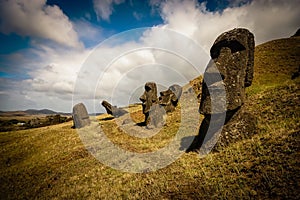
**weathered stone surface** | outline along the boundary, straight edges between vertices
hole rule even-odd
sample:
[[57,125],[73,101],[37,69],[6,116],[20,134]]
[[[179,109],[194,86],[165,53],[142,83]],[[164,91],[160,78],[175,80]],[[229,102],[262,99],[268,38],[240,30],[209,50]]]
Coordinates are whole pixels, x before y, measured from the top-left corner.
[[[234,111],[226,112],[225,125],[223,124],[224,120],[223,116],[219,113],[214,115],[214,119],[212,121],[213,115],[206,115],[201,124],[199,131],[199,133],[195,138],[193,142],[187,151],[199,150],[201,147],[201,153],[204,154],[208,153],[210,150],[215,151],[220,151],[222,148],[227,146],[232,143],[239,141],[239,140],[249,138],[254,135],[257,131],[257,120],[255,116],[250,113],[243,107]],[[210,131],[207,130],[210,129]],[[221,133],[218,132],[221,131]]]
[[127,111],[120,108],[115,107],[117,106],[112,106],[111,104],[104,100],[105,101],[101,101],[103,102],[101,103],[104,108],[106,109],[107,113],[113,115],[115,117],[119,117],[129,112],[127,112]]
[[157,88],[156,83],[152,82],[147,82],[145,85],[145,90],[143,94],[140,98],[140,99],[142,102],[143,112],[145,116],[145,123],[148,124],[149,122],[149,114],[151,107],[153,104],[157,104],[158,100],[157,95]]
[[178,100],[178,102],[180,98],[182,93],[182,87],[180,85],[174,84],[170,86],[169,89],[174,93]]
[[211,101],[211,96],[209,93],[209,89],[218,89],[218,84],[222,84],[225,86],[226,94],[226,106],[227,110],[233,110],[239,107],[244,103],[245,97],[245,88],[251,85],[253,77],[254,53],[254,35],[246,29],[242,29],[238,28],[224,33],[219,36],[214,43],[210,51],[212,62],[208,66],[204,74],[204,79],[202,87],[202,92],[200,108],[201,114],[212,114]]
[[164,108],[161,105],[157,104],[153,104],[150,109],[149,114],[147,126],[147,128],[151,129],[152,128],[159,128],[163,126],[164,125],[164,121],[163,117],[166,112]]
[[159,103],[159,104],[163,106],[166,112],[172,112],[176,109],[175,108],[177,105],[182,93],[182,89],[180,85],[175,84],[171,86],[170,86],[168,90],[160,92]]
[[75,128],[80,128],[84,127],[88,125],[90,125],[90,119],[87,111],[86,108],[83,103],[77,103],[73,108],[73,120]]
[[243,107],[236,112],[234,114],[229,120],[223,127],[222,131],[214,147],[214,150],[221,150],[223,146],[224,147],[239,140],[249,138],[254,135],[257,131],[257,120],[255,116],[250,113]]
[[229,143],[242,138],[256,132],[256,121],[254,117],[241,109],[245,101],[246,96],[245,92],[245,88],[251,85],[253,77],[254,53],[254,35],[246,29],[237,28],[224,33],[219,36],[214,43],[210,51],[212,59],[204,73],[204,80],[202,84],[202,91],[199,112],[205,116],[200,127],[199,133],[191,146],[188,150],[198,149],[202,146],[206,149],[218,149],[229,144]]

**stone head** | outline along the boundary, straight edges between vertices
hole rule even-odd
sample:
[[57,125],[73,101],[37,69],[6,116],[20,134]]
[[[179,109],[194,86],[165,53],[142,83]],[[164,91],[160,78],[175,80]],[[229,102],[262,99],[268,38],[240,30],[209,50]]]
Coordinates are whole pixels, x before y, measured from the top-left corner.
[[145,90],[141,97],[139,98],[142,102],[143,108],[143,112],[144,114],[149,112],[152,105],[152,104],[157,103],[157,87],[155,83],[153,82],[147,82],[144,88]]
[[211,114],[211,104],[210,100],[211,98],[208,90],[219,85],[224,85],[226,92],[226,110],[233,110],[239,107],[244,103],[245,97],[245,88],[251,85],[253,77],[254,55],[254,37],[252,33],[246,29],[241,28],[237,28],[222,34],[217,38],[210,50],[210,53],[212,61],[208,66],[204,74],[204,78],[200,108],[200,112],[204,114]]
[[161,105],[165,107],[166,112],[171,112],[175,110],[175,106],[176,107],[182,92],[182,88],[178,85],[173,85],[168,88],[170,89],[160,92],[159,103]]

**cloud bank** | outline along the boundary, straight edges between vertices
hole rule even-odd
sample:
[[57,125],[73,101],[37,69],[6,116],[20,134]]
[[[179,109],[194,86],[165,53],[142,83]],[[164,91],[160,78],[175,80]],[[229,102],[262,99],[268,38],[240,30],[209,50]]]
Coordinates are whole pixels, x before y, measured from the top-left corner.
[[[139,88],[143,86],[145,80],[170,80],[162,83],[166,88],[171,80],[184,85],[184,71],[188,73],[190,68],[185,60],[170,53],[157,50],[138,50],[120,57],[108,67],[101,64],[111,55],[117,55],[125,49],[136,49],[158,43],[168,49],[189,49],[189,44],[182,42],[174,37],[163,37],[158,30],[163,29],[170,29],[184,35],[208,52],[216,37],[225,31],[238,27],[245,27],[255,34],[256,45],[273,39],[291,36],[299,27],[299,20],[300,16],[298,2],[291,0],[284,1],[276,0],[258,0],[247,3],[239,1],[232,1],[229,7],[222,11],[214,12],[208,11],[205,3],[200,4],[195,1],[151,1],[164,23],[148,29],[141,34],[129,36],[121,41],[117,41],[112,45],[102,46],[98,49],[88,48],[82,48],[82,40],[87,39],[88,34],[95,38],[99,35],[98,31],[86,21],[71,22],[59,7],[45,5],[45,1],[35,1],[25,0],[21,3],[16,1],[1,1],[0,14],[2,20],[0,24],[0,32],[7,34],[13,32],[20,35],[38,37],[54,41],[58,44],[53,46],[33,42],[33,47],[25,52],[17,52],[25,58],[27,54],[35,55],[22,60],[30,78],[21,81],[10,79],[1,79],[0,81],[10,87],[0,87],[1,110],[8,110],[26,108],[48,108],[60,111],[70,112],[72,105],[72,96],[74,87],[79,74],[82,75],[82,65],[93,51],[99,51],[98,56],[91,58],[96,66],[92,70],[85,72],[86,80],[83,93],[90,90],[95,93],[96,101],[111,98],[116,105],[124,105],[130,99],[137,99],[137,93],[135,98],[130,97]],[[94,8],[99,19],[108,20],[113,13],[113,6],[124,2],[120,0],[102,1],[94,0]],[[104,74],[101,84],[92,81],[88,77],[96,76],[100,72]],[[90,96],[86,96],[89,111],[94,113],[93,100]],[[202,53],[203,61],[207,63],[208,53]],[[197,57],[201,54],[190,49],[191,55]],[[103,111],[100,104],[96,111]],[[93,87],[100,89],[94,91]],[[60,45],[74,48],[66,48]],[[204,63],[200,69],[204,69]],[[181,74],[176,73],[177,69]]]
[[[300,25],[299,20],[300,15],[298,2],[291,0],[284,1],[278,0],[256,0],[238,7],[231,7],[227,8],[221,12],[209,12],[206,7],[206,3],[200,4],[194,1],[184,0],[186,1],[168,1],[160,4],[160,14],[165,22],[163,26],[180,32],[192,38],[205,48],[208,50],[218,35],[225,31],[238,27],[245,27],[255,34],[255,40],[257,45],[267,41],[278,38],[291,36],[296,31]],[[240,5],[242,1],[232,1],[230,6]]]
[[74,48],[80,48],[84,45],[79,41],[77,33],[74,29],[72,23],[66,15],[62,11],[58,6],[52,6],[46,5],[46,0],[27,0],[17,1],[11,0],[7,1],[1,0],[0,3],[0,18],[2,19],[0,22],[0,32],[6,34],[15,33],[22,36],[36,37],[38,38],[50,40],[62,45]]

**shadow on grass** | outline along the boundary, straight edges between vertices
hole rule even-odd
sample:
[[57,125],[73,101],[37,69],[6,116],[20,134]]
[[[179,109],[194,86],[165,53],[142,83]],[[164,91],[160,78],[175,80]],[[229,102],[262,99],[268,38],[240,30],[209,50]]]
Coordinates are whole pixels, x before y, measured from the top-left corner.
[[138,126],[142,126],[140,127],[146,126],[146,122],[140,122],[135,124]]
[[106,121],[114,119],[114,116],[110,116],[102,119],[99,120],[102,121]]

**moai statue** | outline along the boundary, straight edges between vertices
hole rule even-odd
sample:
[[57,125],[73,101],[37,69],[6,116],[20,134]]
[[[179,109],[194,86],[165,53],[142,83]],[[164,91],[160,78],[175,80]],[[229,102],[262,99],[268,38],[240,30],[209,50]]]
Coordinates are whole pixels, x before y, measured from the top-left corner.
[[105,101],[101,101],[103,102],[101,103],[104,108],[106,109],[107,113],[113,115],[115,117],[119,117],[129,112],[127,112],[127,111],[120,108],[115,107],[117,106],[112,106],[111,104],[104,100]]
[[[238,28],[222,34],[217,38],[210,50],[210,54],[212,59],[205,71],[204,76],[204,80],[202,83],[202,91],[199,112],[205,116],[200,127],[199,134],[195,139],[189,150],[198,150],[203,145],[208,148],[212,148],[211,143],[212,145],[216,144],[213,148],[217,149],[221,146],[225,146],[229,143],[251,134],[255,132],[256,121],[254,117],[242,109],[246,97],[245,88],[251,85],[253,77],[254,53],[254,35],[246,29]],[[219,139],[216,133],[222,130]]]
[[180,98],[182,93],[182,87],[176,84],[172,85],[168,88],[175,94],[176,98],[177,96],[178,102]]
[[155,83],[153,82],[147,82],[145,85],[145,90],[143,94],[140,98],[141,102],[142,100],[143,113],[145,116],[145,125],[146,123],[147,127],[151,127],[152,125],[156,127],[161,126],[162,123],[159,123],[159,121],[163,121],[163,113],[162,109],[163,109],[158,103],[157,92],[157,88]]
[[175,84],[171,86],[170,86],[168,90],[160,92],[159,103],[159,104],[163,106],[166,112],[173,112],[175,109],[181,96],[182,90],[181,86]]
[[73,108],[73,117],[74,127],[76,128],[80,128],[84,127],[88,125],[90,125],[90,119],[87,111],[86,108],[83,103],[77,103]]

